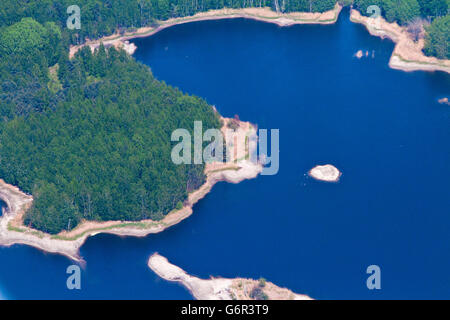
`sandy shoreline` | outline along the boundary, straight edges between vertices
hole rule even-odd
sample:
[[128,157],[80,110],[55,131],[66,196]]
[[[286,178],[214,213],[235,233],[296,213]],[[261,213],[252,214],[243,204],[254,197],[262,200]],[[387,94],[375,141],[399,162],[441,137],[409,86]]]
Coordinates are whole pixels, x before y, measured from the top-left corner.
[[279,287],[270,282],[264,281],[262,286],[260,281],[251,279],[239,278],[230,279],[224,278],[216,278],[212,277],[208,280],[195,277],[188,274],[182,269],[177,266],[172,264],[164,257],[156,253],[149,257],[148,264],[149,268],[155,272],[160,277],[168,281],[178,282],[185,286],[195,299],[202,300],[256,300],[252,297],[252,293],[255,288],[264,292],[264,293],[269,300],[312,300],[309,296],[294,293],[288,289]]
[[[226,138],[227,145],[234,150],[227,163],[210,163],[205,166],[206,182],[198,189],[190,194],[183,208],[179,210],[175,210],[168,214],[160,221],[145,220],[139,221],[109,221],[105,222],[85,221],[69,232],[64,231],[56,235],[50,235],[23,225],[23,216],[25,212],[31,205],[33,200],[32,196],[25,194],[16,187],[6,183],[0,179],[0,197],[8,206],[0,220],[0,246],[10,246],[16,244],[29,245],[47,252],[61,254],[75,261],[84,262],[79,253],[79,249],[84,243],[88,237],[101,233],[106,233],[124,236],[144,237],[152,233],[159,233],[187,218],[193,213],[192,206],[205,196],[217,182],[222,181],[233,183],[238,183],[246,179],[255,178],[262,170],[262,164],[254,163],[246,159],[249,151],[245,146],[246,136],[256,137],[256,129],[248,122],[240,122],[234,136],[239,143],[235,145]],[[223,133],[227,128],[227,123],[232,119],[222,118],[224,122]],[[249,144],[251,149],[257,146]]]
[[288,13],[277,13],[268,7],[258,8],[252,8],[234,9],[228,8],[198,13],[192,16],[173,18],[163,21],[157,21],[160,25],[156,28],[148,27],[142,27],[131,33],[119,34],[115,34],[95,40],[88,40],[83,45],[71,46],[69,56],[72,57],[81,48],[88,45],[93,49],[98,47],[102,42],[105,46],[123,47],[129,54],[135,53],[136,47],[131,46],[127,41],[131,39],[151,36],[160,31],[173,26],[186,23],[200,21],[217,20],[239,18],[244,18],[276,24],[280,26],[289,26],[297,24],[331,24],[336,22],[342,7],[336,3],[335,9],[321,13],[296,12]]
[[388,65],[392,68],[405,71],[416,71],[420,70],[425,71],[441,71],[450,73],[450,60],[443,60],[432,57],[427,57],[422,51],[424,44],[424,40],[420,38],[418,42],[413,41],[404,27],[400,27],[397,23],[389,23],[381,17],[375,19],[363,16],[356,10],[352,9],[351,12],[350,18],[352,22],[363,24],[371,35],[377,36],[383,38],[389,38],[396,44]]

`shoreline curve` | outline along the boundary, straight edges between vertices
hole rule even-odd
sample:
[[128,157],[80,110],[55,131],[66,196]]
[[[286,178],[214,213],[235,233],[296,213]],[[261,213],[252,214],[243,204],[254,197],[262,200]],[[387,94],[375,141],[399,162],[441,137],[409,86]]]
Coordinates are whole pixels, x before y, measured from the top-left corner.
[[191,16],[173,18],[157,22],[161,24],[156,28],[148,27],[142,27],[133,32],[121,35],[116,33],[112,35],[93,40],[89,40],[80,45],[71,46],[68,54],[71,59],[78,50],[87,45],[93,50],[102,43],[107,46],[123,47],[131,56],[138,47],[129,44],[128,40],[149,37],[167,28],[177,25],[193,22],[242,18],[254,20],[269,23],[273,23],[281,27],[291,26],[298,24],[332,24],[336,22],[343,7],[337,3],[332,10],[321,13],[298,12],[284,13],[278,13],[272,10],[268,7],[235,9],[229,8],[220,9],[201,12]]

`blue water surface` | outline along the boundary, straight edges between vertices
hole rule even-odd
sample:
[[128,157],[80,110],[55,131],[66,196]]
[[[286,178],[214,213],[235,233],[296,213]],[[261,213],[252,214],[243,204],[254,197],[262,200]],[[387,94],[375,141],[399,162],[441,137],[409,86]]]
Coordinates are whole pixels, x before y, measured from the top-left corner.
[[[450,298],[450,147],[450,108],[437,102],[439,98],[450,95],[450,76],[440,72],[406,72],[390,69],[387,64],[394,45],[391,41],[370,36],[363,26],[351,23],[346,9],[335,25],[299,25],[288,27],[242,19],[196,22],[165,29],[152,37],[133,40],[138,49],[134,57],[150,67],[157,78],[184,91],[204,98],[225,116],[238,116],[263,128],[280,130],[280,169],[277,175],[263,176],[235,185],[221,182],[194,207],[194,215],[162,233],[142,238],[122,238],[110,235],[98,235],[89,239],[80,251],[87,263],[82,272],[82,290],[69,291],[66,287],[66,268],[72,263],[68,259],[19,245],[0,249],[0,291],[7,292],[9,298],[42,298],[73,299],[83,298],[190,299],[189,293],[181,286],[159,279],[146,265],[149,255],[156,251],[190,273],[205,278],[210,276],[266,278],[276,284],[319,299],[385,299]],[[314,165],[332,163],[344,173],[339,183],[319,183],[306,175]],[[368,290],[366,268],[373,264],[381,267],[381,290]],[[360,49],[370,55],[359,60],[353,55]]]

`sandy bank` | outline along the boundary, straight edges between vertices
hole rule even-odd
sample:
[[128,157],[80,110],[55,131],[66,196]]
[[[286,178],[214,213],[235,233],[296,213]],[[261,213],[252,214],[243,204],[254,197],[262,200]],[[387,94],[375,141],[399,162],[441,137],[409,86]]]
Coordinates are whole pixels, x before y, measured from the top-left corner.
[[[224,133],[227,146],[231,151],[227,163],[209,163],[205,166],[206,182],[197,190],[189,194],[187,201],[182,209],[173,211],[160,221],[145,220],[139,221],[109,221],[105,222],[85,221],[69,232],[65,231],[53,236],[28,227],[23,224],[23,216],[26,210],[29,209],[33,200],[32,196],[23,193],[19,189],[0,180],[0,198],[9,206],[0,220],[0,246],[7,246],[15,244],[23,244],[32,246],[47,252],[62,254],[74,260],[82,262],[82,258],[79,255],[79,249],[88,237],[101,233],[108,233],[123,236],[133,236],[142,237],[152,233],[159,233],[190,216],[193,212],[192,208],[194,204],[205,196],[218,181],[226,181],[237,184],[243,180],[255,178],[262,170],[262,165],[247,160],[249,151],[256,147],[256,142],[246,144],[246,137],[252,137],[256,139],[256,129],[248,122],[240,121],[237,129],[229,139]],[[222,118],[224,125],[221,131],[226,132],[228,123],[232,119]]]
[[321,13],[298,12],[286,13],[278,13],[272,10],[268,7],[258,8],[249,8],[237,9],[227,8],[198,13],[192,16],[185,17],[173,18],[163,21],[158,21],[159,26],[155,28],[149,27],[138,28],[136,31],[123,34],[115,34],[95,40],[87,40],[83,45],[71,46],[69,56],[71,57],[83,46],[88,45],[93,49],[97,48],[102,43],[107,46],[123,47],[129,54],[133,54],[137,47],[133,46],[126,41],[134,38],[147,37],[167,28],[175,25],[198,21],[214,20],[238,18],[246,18],[265,22],[274,23],[280,26],[288,26],[298,24],[331,24],[336,22],[342,7],[336,3],[335,9]]
[[342,174],[337,168],[332,165],[328,164],[324,165],[319,165],[311,169],[308,173],[309,175],[315,179],[328,182],[335,182],[339,181],[340,177]]
[[203,300],[256,300],[251,298],[251,294],[255,288],[262,291],[270,300],[311,300],[311,298],[305,295],[296,294],[288,289],[278,287],[270,282],[265,282],[262,286],[260,281],[251,279],[237,278],[233,279],[219,278],[211,278],[207,280],[195,277],[188,274],[182,269],[172,264],[164,257],[156,253],[149,257],[148,264],[149,268],[153,270],[158,276],[168,281],[178,282],[185,286],[196,299]]
[[442,60],[432,57],[426,57],[422,51],[424,44],[424,40],[420,38],[418,42],[414,42],[404,27],[400,27],[397,23],[389,23],[381,17],[375,18],[376,19],[363,16],[356,10],[352,9],[350,17],[351,21],[365,25],[370,34],[376,36],[383,38],[388,38],[396,43],[395,47],[390,59],[389,64],[390,68],[406,71],[414,71],[418,70],[431,71],[442,71],[450,73],[450,60]]

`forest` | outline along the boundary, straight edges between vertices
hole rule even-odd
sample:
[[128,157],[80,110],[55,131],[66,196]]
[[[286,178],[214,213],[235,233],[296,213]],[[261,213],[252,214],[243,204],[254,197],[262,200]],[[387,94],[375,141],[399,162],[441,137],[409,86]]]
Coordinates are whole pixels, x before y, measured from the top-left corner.
[[[158,220],[185,201],[189,192],[199,187],[205,180],[204,165],[174,165],[170,160],[170,133],[177,128],[186,128],[192,131],[194,120],[202,120],[204,129],[219,128],[221,124],[218,116],[204,100],[188,95],[155,79],[148,67],[137,62],[122,51],[101,46],[93,54],[87,47],[81,50],[70,60],[68,56],[69,46],[116,32],[125,32],[144,26],[156,26],[160,20],[187,15],[211,9],[269,6],[284,12],[297,11],[320,12],[334,8],[335,0],[182,0],[77,0],[82,12],[82,28],[73,30],[66,29],[67,7],[73,4],[73,0],[3,0],[0,9],[0,178],[34,196],[33,207],[26,213],[24,222],[31,227],[53,234],[76,227],[82,219],[93,220],[138,220],[150,218]],[[369,4],[378,3],[386,20],[406,25],[418,18],[428,21],[425,53],[442,58],[449,57],[449,27],[448,0],[355,0],[354,5],[365,15]]]

